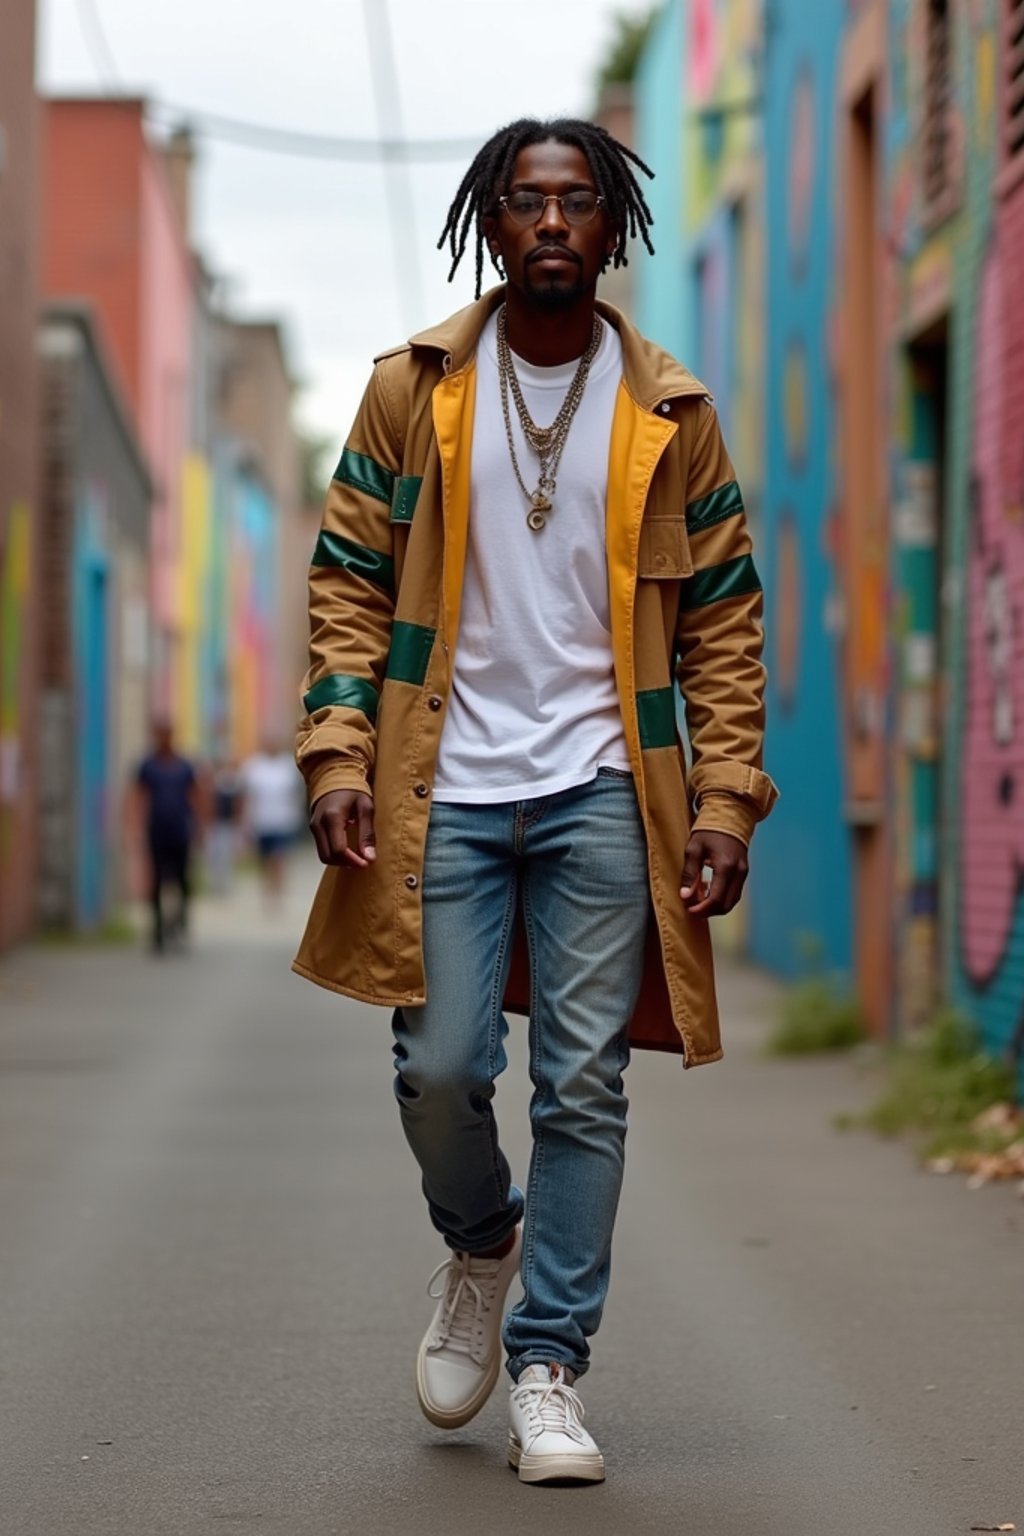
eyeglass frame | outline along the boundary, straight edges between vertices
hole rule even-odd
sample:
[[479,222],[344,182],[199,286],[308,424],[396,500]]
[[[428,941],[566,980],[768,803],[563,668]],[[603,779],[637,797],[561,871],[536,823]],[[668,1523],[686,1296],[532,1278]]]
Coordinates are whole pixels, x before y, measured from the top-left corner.
[[558,202],[561,215],[571,227],[584,227],[592,221],[601,207],[607,205],[604,195],[594,193],[595,203],[593,211],[585,220],[574,222],[566,214],[563,204],[564,199],[590,190],[585,188],[576,188],[564,194],[550,194],[546,195],[534,192],[527,192],[523,195],[543,197],[543,205],[534,218],[523,223],[518,220],[508,207],[509,196],[518,195],[514,193],[499,197],[497,201],[500,208],[518,228],[528,228],[530,223],[536,224],[544,217],[548,203],[552,201]]

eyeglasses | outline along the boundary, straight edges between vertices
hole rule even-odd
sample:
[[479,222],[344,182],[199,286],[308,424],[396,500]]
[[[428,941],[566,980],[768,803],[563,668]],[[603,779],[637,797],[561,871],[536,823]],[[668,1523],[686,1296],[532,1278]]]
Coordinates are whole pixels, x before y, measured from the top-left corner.
[[574,226],[584,225],[590,222],[606,199],[590,191],[580,190],[561,195],[545,196],[536,192],[522,191],[498,198],[499,205],[514,223],[523,227],[536,223],[543,217],[547,204],[552,201],[557,202],[567,223]]

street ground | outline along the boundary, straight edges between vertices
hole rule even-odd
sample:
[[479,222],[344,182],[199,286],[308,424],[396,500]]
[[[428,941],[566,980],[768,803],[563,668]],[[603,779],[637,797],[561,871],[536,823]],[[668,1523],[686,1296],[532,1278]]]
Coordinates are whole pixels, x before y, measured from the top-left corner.
[[[33,947],[0,961],[0,1531],[5,1536],[205,1536],[229,1529],[266,1536],[445,1536],[561,1533],[570,1521],[592,1536],[679,1532],[714,1536],[939,1536],[1011,1522],[1024,1533],[1024,1204],[1008,1186],[978,1190],[919,1172],[905,1148],[831,1128],[833,1114],[863,1106],[874,1083],[847,1060],[768,1060],[760,1053],[777,993],[765,976],[731,967],[721,977],[727,1060],[684,1075],[675,1059],[640,1053],[630,1067],[631,1128],[610,1300],[582,1397],[609,1470],[607,1484],[583,1489],[522,1487],[504,1463],[504,1385],[473,1425],[447,1435],[420,1418],[412,1386],[415,1350],[432,1308],[424,1287],[442,1251],[427,1222],[391,1098],[388,1015],[314,990],[287,970],[315,870],[301,864],[282,912],[267,914],[249,884],[224,904],[202,903],[191,953],[154,960],[141,947]],[[524,1178],[528,1142],[524,1029],[514,1020],[498,1109],[516,1177]]]

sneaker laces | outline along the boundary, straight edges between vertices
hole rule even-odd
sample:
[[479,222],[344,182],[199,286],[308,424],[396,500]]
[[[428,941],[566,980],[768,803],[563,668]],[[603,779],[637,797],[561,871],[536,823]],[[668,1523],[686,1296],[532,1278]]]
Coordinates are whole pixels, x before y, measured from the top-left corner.
[[513,1398],[529,1419],[533,1436],[548,1430],[565,1435],[582,1444],[586,1439],[582,1426],[585,1410],[578,1394],[562,1377],[560,1373],[549,1381],[531,1381],[519,1384],[513,1390]]
[[[474,1260],[470,1254],[460,1254],[441,1262],[428,1281],[427,1291],[432,1300],[443,1300],[431,1349],[446,1347],[472,1355],[476,1350],[478,1324],[495,1302],[500,1260]],[[441,1290],[435,1290],[435,1283],[444,1274],[445,1279]]]

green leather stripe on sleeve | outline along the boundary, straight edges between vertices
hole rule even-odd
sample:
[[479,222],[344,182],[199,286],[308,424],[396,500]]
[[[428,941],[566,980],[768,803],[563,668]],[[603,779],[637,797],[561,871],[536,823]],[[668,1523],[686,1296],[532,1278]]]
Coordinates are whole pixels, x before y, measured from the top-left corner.
[[673,686],[641,691],[636,694],[639,735],[641,748],[646,749],[674,746],[677,740]]
[[337,533],[323,530],[318,539],[311,563],[314,567],[337,567],[363,577],[390,593],[394,591],[394,563],[390,556],[363,546]]
[[422,476],[401,476],[396,479],[391,506],[390,520],[394,523],[411,523],[422,484]]
[[748,595],[761,590],[761,584],[751,555],[746,554],[696,572],[681,583],[680,608],[689,610],[727,599]]
[[732,480],[709,494],[690,503],[686,509],[686,525],[689,535],[697,534],[742,511],[744,506],[739,484]]
[[377,689],[367,680],[343,674],[332,674],[321,679],[305,694],[304,703],[307,713],[312,714],[320,708],[337,706],[360,710],[372,722],[376,719],[378,704]]
[[436,633],[433,628],[396,620],[393,625],[392,638],[385,678],[420,686],[424,680]]
[[391,506],[395,477],[394,473],[368,456],[346,448],[343,452],[333,478],[338,481],[379,500]]

